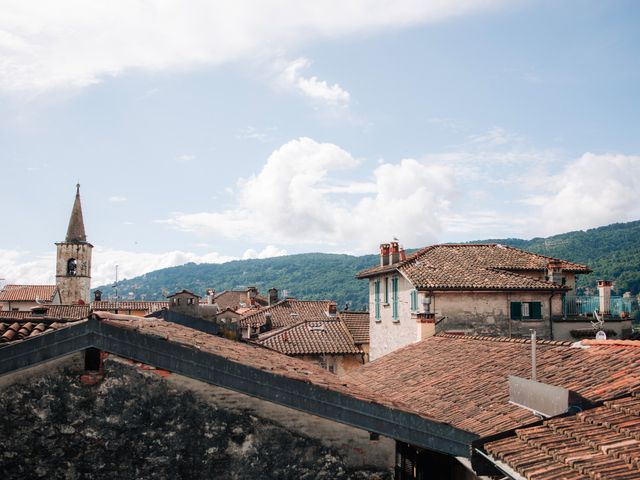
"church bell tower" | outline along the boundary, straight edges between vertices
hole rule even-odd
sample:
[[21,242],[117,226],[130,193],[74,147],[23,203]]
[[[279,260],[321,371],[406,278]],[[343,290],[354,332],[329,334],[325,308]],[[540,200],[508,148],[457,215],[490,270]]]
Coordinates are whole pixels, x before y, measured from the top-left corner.
[[91,257],[93,245],[87,242],[85,232],[79,191],[80,185],[78,184],[74,203],[70,218],[65,241],[56,243],[57,250],[56,271],[56,283],[60,293],[62,304],[90,304]]

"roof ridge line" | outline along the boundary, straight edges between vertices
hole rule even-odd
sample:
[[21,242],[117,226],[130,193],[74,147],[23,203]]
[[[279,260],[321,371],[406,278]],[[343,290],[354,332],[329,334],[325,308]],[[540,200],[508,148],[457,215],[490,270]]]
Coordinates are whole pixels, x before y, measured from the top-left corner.
[[[435,337],[463,339],[468,340],[489,341],[497,343],[531,343],[531,338],[524,338],[510,337],[478,335],[457,334],[444,332],[440,332],[435,335]],[[565,346],[569,347],[575,342],[559,340],[536,339],[536,345]],[[640,347],[640,341],[638,341],[638,347]]]

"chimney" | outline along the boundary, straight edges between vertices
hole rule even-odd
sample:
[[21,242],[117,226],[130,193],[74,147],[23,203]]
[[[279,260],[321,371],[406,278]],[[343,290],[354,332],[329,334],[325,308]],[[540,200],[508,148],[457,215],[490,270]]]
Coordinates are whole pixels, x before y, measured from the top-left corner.
[[95,292],[94,290],[94,301],[97,302],[101,301],[101,297],[102,293],[100,290],[96,290]]
[[612,282],[605,280],[598,281],[599,299],[599,314],[606,315],[610,314],[611,298],[611,294]]
[[390,259],[389,264],[392,265],[398,263],[400,260],[400,253],[399,244],[397,241],[393,241],[390,245]]
[[268,294],[269,306],[273,305],[278,302],[278,290],[273,287],[268,290]]
[[247,293],[248,301],[249,305],[255,305],[255,299],[258,293],[257,287],[251,286],[247,288]]
[[380,266],[384,266],[389,265],[389,259],[390,245],[388,244],[380,244]]
[[273,326],[272,321],[272,315],[270,312],[266,312],[268,313],[265,313],[265,331],[269,331],[271,330]]
[[562,263],[560,260],[550,260],[547,265],[547,276],[549,281],[558,285],[562,285],[563,274]]
[[212,305],[215,303],[215,289],[211,288],[210,288],[206,290],[206,302],[207,304]]
[[405,261],[406,259],[406,255],[405,251],[403,247],[400,247],[399,256],[400,254],[400,261]]
[[328,316],[336,316],[337,312],[337,306],[336,302],[330,302],[328,305],[328,310],[327,312]]

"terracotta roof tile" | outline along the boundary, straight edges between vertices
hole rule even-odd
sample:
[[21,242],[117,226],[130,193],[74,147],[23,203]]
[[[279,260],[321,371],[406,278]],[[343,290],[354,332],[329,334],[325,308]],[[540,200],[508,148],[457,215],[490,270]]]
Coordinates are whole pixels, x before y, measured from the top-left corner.
[[[534,423],[538,419],[527,410],[509,403],[508,374],[530,378],[530,340],[513,340],[497,337],[476,337],[440,334],[420,342],[409,345],[365,365],[347,375],[348,380],[360,385],[366,385],[388,398],[410,405],[423,415],[484,436]],[[640,341],[624,347],[615,343],[576,348],[568,342],[539,341],[537,345],[537,376],[539,381],[567,388],[594,402],[625,394],[640,385]]]
[[120,311],[125,310],[131,310],[144,311],[148,313],[152,313],[169,307],[169,301],[121,301],[117,302],[109,301],[95,301],[90,303],[93,310],[108,311],[114,312],[116,310]]
[[411,281],[416,288],[435,289],[461,289],[465,290],[496,289],[551,290],[565,287],[547,281],[535,279],[517,272],[538,271],[545,271],[550,260],[558,262],[563,269],[570,272],[587,273],[592,271],[586,266],[523,251],[516,248],[495,244],[479,244],[445,245],[430,246],[416,252],[405,260],[391,266],[375,267],[358,273],[358,278],[365,278],[389,271],[399,271]]
[[513,436],[485,444],[484,448],[493,458],[506,464],[527,478],[534,478],[538,480],[550,480],[558,478],[621,479],[640,478],[640,398],[636,393],[627,397],[604,402],[603,406],[588,410],[571,417],[551,419],[540,426],[516,430]]
[[22,301],[35,302],[37,298],[41,302],[52,302],[57,291],[57,285],[23,285],[7,284],[0,292],[0,301]]
[[79,322],[75,320],[69,321],[63,321],[48,319],[41,319],[37,322],[34,318],[33,321],[18,321],[14,322],[0,321],[0,345],[36,336],[50,331],[59,329]]
[[294,325],[261,335],[256,343],[288,355],[348,354],[356,354],[363,353],[356,346],[345,324],[338,319],[315,322],[303,321]]
[[327,314],[329,307],[330,301],[306,301],[291,299],[284,299],[274,305],[249,314],[242,317],[239,322],[242,327],[250,326],[260,326],[266,323],[267,314],[271,314],[271,321],[274,329],[293,325],[303,321],[323,321],[331,318]]
[[[33,321],[44,318],[51,320],[55,319],[60,320],[78,320],[88,317],[90,310],[90,305],[66,305],[49,304],[26,311],[0,311],[0,320],[18,319],[19,320],[31,319]],[[36,309],[44,311],[44,314],[37,314],[34,312]]]
[[339,318],[344,321],[356,344],[367,344],[370,342],[369,331],[369,312],[346,311],[342,311],[338,313]]

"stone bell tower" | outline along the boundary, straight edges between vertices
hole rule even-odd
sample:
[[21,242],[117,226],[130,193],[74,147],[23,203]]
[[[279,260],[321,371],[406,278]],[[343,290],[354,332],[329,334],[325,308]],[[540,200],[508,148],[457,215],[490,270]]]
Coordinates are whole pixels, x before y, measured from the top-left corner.
[[87,242],[84,225],[79,190],[80,186],[78,183],[76,195],[66,235],[65,241],[57,243],[56,278],[56,283],[60,293],[62,304],[90,304],[91,257],[93,245]]

